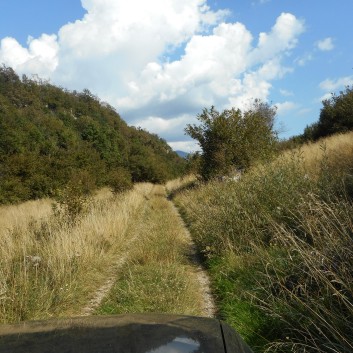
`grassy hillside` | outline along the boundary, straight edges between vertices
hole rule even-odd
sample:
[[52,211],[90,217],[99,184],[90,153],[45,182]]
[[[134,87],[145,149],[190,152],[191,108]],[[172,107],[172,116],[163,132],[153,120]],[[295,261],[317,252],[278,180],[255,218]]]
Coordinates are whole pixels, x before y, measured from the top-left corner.
[[114,109],[87,90],[80,92],[70,92],[40,80],[31,80],[24,76],[21,80],[11,68],[0,66],[0,203],[8,203],[55,195],[56,191],[71,182],[86,192],[97,187],[109,185],[119,189],[119,185],[130,179],[134,182],[148,181],[153,182],[162,182],[180,175],[186,162],[171,150],[164,140],[143,130],[127,126]]
[[214,181],[199,185],[178,195],[175,200],[182,211],[210,271],[221,316],[238,330],[256,352],[352,352],[353,332],[353,202],[353,133],[338,135],[284,154],[270,164],[258,166],[247,171],[239,181],[218,182]]
[[148,194],[152,188],[152,184],[137,184],[135,189],[116,199],[109,190],[102,190],[91,201],[85,212],[81,213],[74,223],[64,214],[60,217],[53,213],[50,200],[41,200],[31,201],[18,205],[0,206],[0,323],[67,315],[78,312],[86,302],[87,298],[106,277],[111,265],[124,251],[124,245],[128,239],[128,228],[144,201],[144,195]]

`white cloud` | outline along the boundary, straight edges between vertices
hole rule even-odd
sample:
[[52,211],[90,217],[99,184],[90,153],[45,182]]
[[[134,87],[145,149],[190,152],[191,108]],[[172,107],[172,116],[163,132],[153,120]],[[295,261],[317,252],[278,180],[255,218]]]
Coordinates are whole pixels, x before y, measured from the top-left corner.
[[330,51],[334,49],[333,39],[330,37],[328,37],[326,38],[317,42],[316,43],[317,48],[322,51]]
[[333,93],[338,90],[344,88],[344,87],[353,85],[353,75],[349,76],[347,76],[339,78],[333,80],[331,79],[327,79],[323,81],[319,84],[319,86],[323,91],[327,92],[321,96],[321,97],[316,100],[319,102],[321,102],[325,100],[331,99]]
[[278,115],[284,115],[290,111],[291,111],[298,108],[298,105],[295,103],[290,101],[286,101],[281,103],[276,103],[275,106],[277,107],[277,111]]
[[16,39],[8,37],[5,38],[0,41],[0,63],[4,63],[5,65],[12,66],[18,73],[31,73],[46,77],[50,75],[58,66],[58,61],[57,56],[59,48],[56,35],[51,35],[43,34],[40,38],[36,39],[29,37],[27,43],[29,48],[24,48],[18,43]]
[[338,89],[343,88],[346,86],[351,85],[353,85],[353,75],[351,76],[347,76],[339,78],[335,80],[327,79],[323,81],[319,84],[319,87],[324,90],[332,92]]
[[289,13],[282,13],[277,19],[275,24],[269,33],[264,32],[260,33],[257,47],[253,51],[251,57],[254,63],[276,57],[276,55],[282,54],[294,48],[297,44],[298,40],[298,36],[304,32],[304,23],[293,15]]
[[179,136],[180,132],[186,125],[186,124],[191,122],[195,117],[187,115],[183,115],[176,118],[167,119],[160,117],[148,117],[139,121],[134,122],[134,125],[138,126],[158,135],[163,135],[167,134],[169,139],[173,140]]
[[255,44],[253,36],[243,23],[225,23],[226,11],[213,11],[207,4],[207,0],[81,0],[87,12],[83,18],[62,27],[57,35],[43,35],[37,39],[29,38],[28,47],[22,47],[14,38],[3,38],[0,48],[0,62],[13,67],[18,73],[35,74],[49,78],[55,83],[70,89],[88,88],[102,99],[115,106],[125,120],[163,135],[177,143],[177,138],[184,143],[183,126],[205,107],[210,107],[213,103],[219,110],[234,105],[241,107],[252,98],[268,99],[273,80],[279,79],[292,70],[282,65],[283,57],[288,56],[297,44],[299,36],[304,30],[304,23],[291,14],[282,12],[268,33],[262,32]]
[[232,80],[234,76],[241,75],[247,68],[246,58],[251,47],[250,44],[252,39],[251,35],[241,23],[231,24],[222,23],[214,29],[211,35],[194,35],[187,44],[185,48],[185,53],[179,60],[163,63],[149,62],[134,82],[130,82],[130,91],[127,96],[119,100],[117,104],[124,109],[132,109],[139,105],[172,101],[181,96],[192,94],[192,100],[202,107],[216,101],[217,97],[227,96],[230,90],[235,88],[237,81]]
[[318,102],[321,102],[325,100],[329,100],[332,96],[332,94],[330,93],[326,93],[318,99]]
[[177,150],[189,152],[194,152],[201,151],[200,147],[196,141],[178,141],[176,142],[168,142],[168,143],[172,148],[173,150]]

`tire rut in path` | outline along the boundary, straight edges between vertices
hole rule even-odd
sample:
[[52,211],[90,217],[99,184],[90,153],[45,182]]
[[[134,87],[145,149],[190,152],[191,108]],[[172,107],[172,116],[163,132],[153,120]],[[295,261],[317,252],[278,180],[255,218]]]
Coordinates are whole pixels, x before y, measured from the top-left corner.
[[[170,209],[174,214],[181,226],[183,236],[187,241],[189,247],[188,256],[192,270],[197,280],[199,289],[202,299],[202,316],[214,318],[217,312],[214,300],[211,291],[209,278],[205,270],[202,265],[196,250],[196,246],[192,239],[191,235],[182,218],[179,212],[172,201],[168,200],[170,205]],[[132,246],[139,238],[139,232],[135,232],[127,242],[124,247],[125,251],[121,257],[111,266],[108,277],[104,283],[98,288],[87,305],[81,312],[80,316],[88,316],[93,314],[96,309],[97,309],[108,294],[117,280],[117,274],[130,258],[129,250]],[[150,197],[147,197],[141,212],[138,213],[140,217],[145,211],[146,205]]]
[[196,246],[188,229],[178,210],[172,201],[168,200],[172,205],[173,210],[182,224],[187,238],[190,244],[190,260],[195,270],[195,273],[200,286],[200,289],[203,300],[203,308],[204,316],[212,318],[216,317],[217,311],[214,299],[212,293],[210,285],[210,281],[209,277],[207,273],[203,267],[199,258]]

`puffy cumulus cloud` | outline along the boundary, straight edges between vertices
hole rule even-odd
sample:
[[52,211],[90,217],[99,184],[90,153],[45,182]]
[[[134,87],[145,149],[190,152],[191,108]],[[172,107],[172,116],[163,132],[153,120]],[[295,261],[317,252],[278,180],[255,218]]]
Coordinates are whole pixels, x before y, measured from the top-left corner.
[[140,121],[137,121],[133,124],[135,125],[148,130],[149,131],[157,134],[163,136],[169,140],[174,140],[180,137],[180,131],[183,131],[184,127],[194,119],[194,117],[186,114],[175,118],[167,119],[161,117],[157,117],[151,116],[147,118]]
[[219,110],[233,106],[244,107],[251,98],[267,99],[272,87],[272,81],[281,78],[292,69],[284,66],[283,62],[297,44],[300,34],[305,30],[303,22],[290,13],[281,13],[268,33],[262,32],[256,40],[243,23],[226,23],[227,10],[213,11],[207,4],[207,0],[82,0],[82,5],[87,12],[83,18],[63,26],[57,35],[43,35],[37,39],[29,38],[28,47],[22,47],[15,39],[5,38],[1,41],[0,61],[20,72],[48,77],[55,83],[71,89],[88,88],[104,100],[115,106],[127,121],[158,133],[176,145],[178,141],[186,146],[183,128],[203,108],[214,104]]
[[18,43],[16,39],[8,37],[5,38],[0,41],[0,63],[13,67],[18,73],[28,73],[37,74],[43,77],[48,77],[57,68],[58,64],[57,53],[58,55],[59,47],[56,35],[51,35],[43,34],[40,38],[36,39],[29,37],[27,43],[29,48],[24,48]]
[[119,56],[125,56],[128,60],[143,65],[150,60],[155,59],[169,46],[176,46],[184,42],[197,32],[208,26],[216,23],[227,13],[223,11],[212,12],[203,0],[151,0],[147,1],[137,0],[82,0],[82,5],[88,11],[83,19],[62,27],[59,34],[61,45],[73,55],[80,58],[96,56],[103,57],[113,53],[119,53]]
[[266,101],[270,93],[272,86],[270,81],[281,78],[287,73],[293,70],[282,65],[279,57],[270,60],[264,63],[255,71],[246,72],[243,77],[239,90],[234,95],[230,97],[228,107],[233,106],[243,109],[248,109],[254,98],[260,99]]
[[316,43],[317,48],[322,51],[330,51],[334,49],[333,39],[330,37],[328,37],[326,38],[317,42]]
[[[281,54],[285,53],[295,45],[297,36],[303,31],[303,24],[292,15],[288,14],[281,14],[266,40],[262,39],[266,34],[260,34],[259,46],[254,48],[252,44],[254,38],[242,23],[222,23],[215,27],[210,35],[194,35],[186,45],[184,54],[179,60],[163,63],[149,62],[136,81],[130,81],[128,94],[117,101],[117,105],[123,109],[131,111],[142,105],[158,105],[173,101],[183,95],[186,103],[191,96],[194,103],[200,107],[209,106],[213,104],[222,107],[236,106],[243,107],[253,98],[267,99],[272,86],[269,81],[283,77],[290,70],[281,64]],[[280,30],[286,33],[279,34]],[[253,69],[256,65],[257,69]]]
[[292,49],[297,45],[299,35],[304,32],[305,28],[303,21],[299,20],[293,15],[289,13],[282,13],[277,19],[275,24],[269,33],[260,33],[257,47],[253,51],[251,57],[255,65],[259,61],[267,60]]
[[[246,58],[250,49],[251,35],[241,23],[229,24],[222,23],[214,29],[211,35],[194,35],[186,45],[184,54],[179,60],[163,63],[151,62],[147,64],[135,81],[130,81],[128,94],[116,102],[124,110],[136,109],[140,105],[162,104],[175,101],[182,96],[189,96],[197,106],[202,107],[216,101],[216,97],[226,97],[232,89],[235,94],[239,90],[242,82],[233,78],[242,74],[247,68]],[[184,101],[188,102],[188,97],[184,97]]]

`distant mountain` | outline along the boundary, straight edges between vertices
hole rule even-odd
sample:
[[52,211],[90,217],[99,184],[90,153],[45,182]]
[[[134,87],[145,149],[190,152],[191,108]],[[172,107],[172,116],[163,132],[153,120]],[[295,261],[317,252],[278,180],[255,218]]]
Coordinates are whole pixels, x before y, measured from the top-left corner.
[[25,77],[19,78],[11,68],[0,65],[0,204],[20,201],[48,196],[52,196],[70,182],[91,189],[104,186],[116,185],[117,179],[126,176],[134,182],[147,182],[159,183],[178,176],[183,172],[186,163],[184,159],[180,158],[163,139],[140,128],[129,127],[110,104],[102,102],[87,89],[82,92],[71,92],[50,84],[46,81],[32,80]]
[[189,154],[189,153],[182,151],[178,150],[176,151],[175,151],[180,157],[185,159]]

